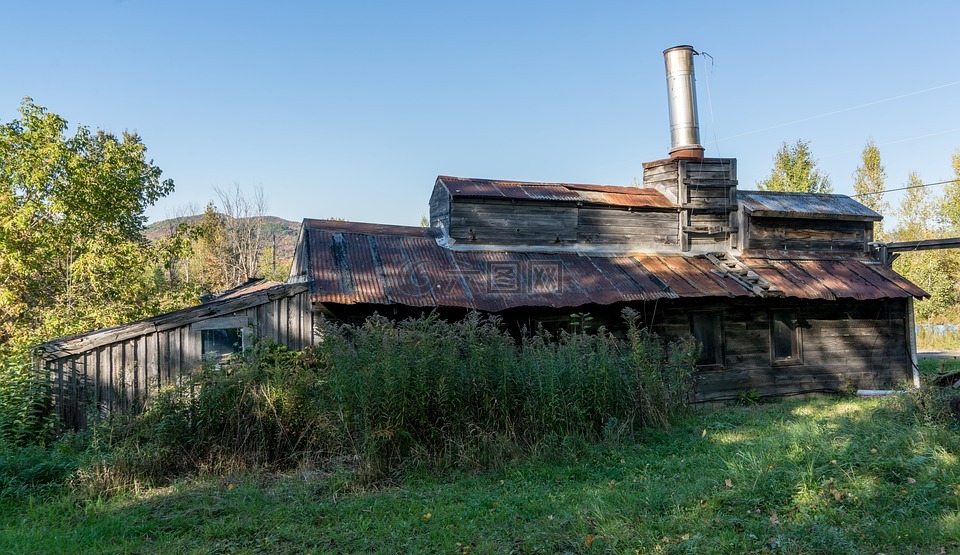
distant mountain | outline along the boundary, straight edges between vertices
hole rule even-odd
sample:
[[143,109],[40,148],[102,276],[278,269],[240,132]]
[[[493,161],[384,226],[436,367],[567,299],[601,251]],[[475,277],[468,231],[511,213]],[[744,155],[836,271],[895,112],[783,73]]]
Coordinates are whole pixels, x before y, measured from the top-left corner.
[[[289,270],[293,257],[301,225],[300,223],[286,220],[273,216],[263,216],[262,231],[264,253],[261,266],[269,272],[273,267],[273,261],[271,253],[275,240],[276,242],[276,265],[278,269],[282,269],[284,274]],[[202,214],[168,219],[155,222],[147,226],[143,235],[152,242],[170,236],[180,224],[195,224],[201,219]]]

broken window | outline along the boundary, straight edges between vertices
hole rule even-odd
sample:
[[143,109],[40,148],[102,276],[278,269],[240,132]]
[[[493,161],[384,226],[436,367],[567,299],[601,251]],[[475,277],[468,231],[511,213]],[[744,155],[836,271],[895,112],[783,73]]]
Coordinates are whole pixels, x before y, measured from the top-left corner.
[[708,312],[690,312],[691,331],[694,338],[701,346],[700,356],[698,360],[698,367],[722,367],[724,363],[724,353],[722,319],[720,311],[710,311]]
[[771,354],[773,364],[798,364],[802,362],[800,322],[798,312],[794,310],[773,310],[770,318],[771,332]]
[[243,352],[243,337],[241,328],[225,328],[223,329],[207,329],[201,330],[201,347],[202,357],[220,359],[231,354]]

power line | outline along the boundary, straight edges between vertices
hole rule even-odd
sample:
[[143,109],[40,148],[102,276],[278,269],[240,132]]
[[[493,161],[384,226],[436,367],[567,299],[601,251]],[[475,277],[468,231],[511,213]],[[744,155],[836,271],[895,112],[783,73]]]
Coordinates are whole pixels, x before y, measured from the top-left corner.
[[864,193],[850,196],[850,198],[856,198],[865,196],[880,195],[892,192],[926,187],[951,183],[956,183],[960,182],[960,179],[953,179],[938,182],[928,183],[917,185],[913,185],[899,188],[889,189],[880,192]]
[[785,127],[818,119],[884,103],[930,92],[949,87],[960,85],[960,81],[956,81],[951,83],[948,83],[887,98],[844,108],[816,115],[751,131],[741,133],[725,138],[732,139]]

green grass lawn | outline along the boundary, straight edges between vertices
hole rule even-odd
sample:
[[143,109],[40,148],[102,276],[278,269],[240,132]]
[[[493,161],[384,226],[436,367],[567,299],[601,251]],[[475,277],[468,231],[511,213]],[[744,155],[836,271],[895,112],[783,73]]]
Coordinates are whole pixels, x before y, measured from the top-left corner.
[[952,359],[943,359],[919,358],[919,369],[921,376],[934,379],[937,375],[960,370],[960,360]]
[[907,397],[875,399],[819,398],[706,411],[694,414],[668,431],[650,431],[639,442],[575,448],[565,457],[522,462],[485,474],[411,477],[395,486],[376,488],[359,486],[348,471],[196,478],[158,489],[91,500],[69,493],[44,497],[8,498],[0,504],[0,553],[76,552],[99,553],[659,553],[947,553],[960,551],[960,437],[956,427],[929,422],[912,409]]

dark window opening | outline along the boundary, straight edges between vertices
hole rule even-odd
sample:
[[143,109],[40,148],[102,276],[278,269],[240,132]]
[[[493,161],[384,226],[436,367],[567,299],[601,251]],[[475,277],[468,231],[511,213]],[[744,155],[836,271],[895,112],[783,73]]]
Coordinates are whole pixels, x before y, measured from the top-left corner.
[[798,364],[802,363],[801,350],[801,329],[798,312],[790,310],[771,311],[771,351],[774,364]]
[[722,367],[724,363],[724,351],[721,312],[692,312],[691,317],[691,329],[693,337],[701,346],[700,356],[698,360],[698,366],[705,367]]
[[243,348],[242,330],[239,328],[227,328],[225,329],[210,329],[201,331],[202,354],[204,357],[221,358],[236,353],[240,353]]

